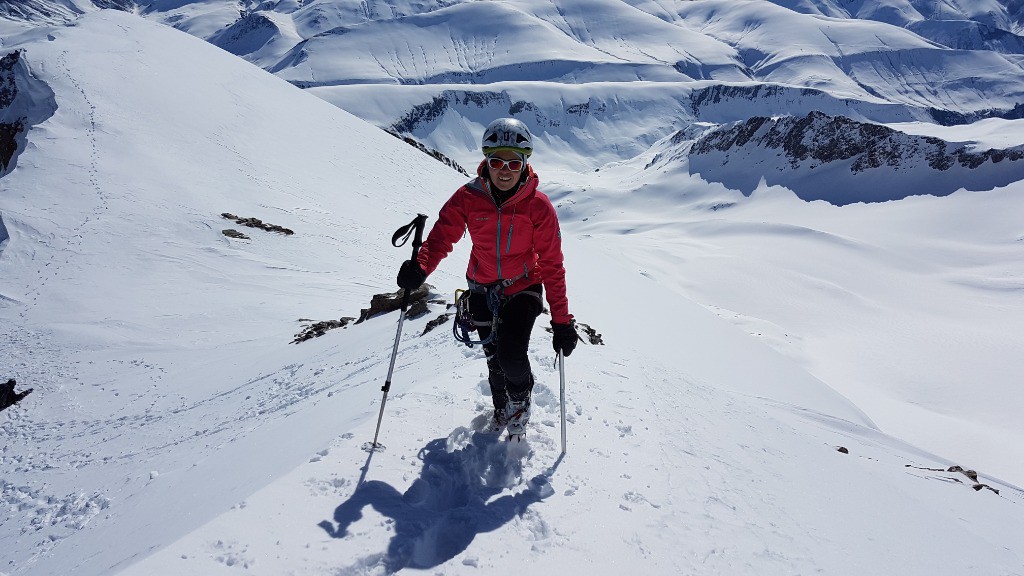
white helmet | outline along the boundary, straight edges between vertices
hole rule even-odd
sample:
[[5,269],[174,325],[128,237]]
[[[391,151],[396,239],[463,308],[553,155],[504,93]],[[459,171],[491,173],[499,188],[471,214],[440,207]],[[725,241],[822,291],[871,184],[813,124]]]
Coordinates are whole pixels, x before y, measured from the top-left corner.
[[513,118],[500,118],[489,124],[485,130],[482,139],[482,150],[485,155],[501,150],[511,150],[528,157],[532,154],[533,148],[532,136],[525,123]]

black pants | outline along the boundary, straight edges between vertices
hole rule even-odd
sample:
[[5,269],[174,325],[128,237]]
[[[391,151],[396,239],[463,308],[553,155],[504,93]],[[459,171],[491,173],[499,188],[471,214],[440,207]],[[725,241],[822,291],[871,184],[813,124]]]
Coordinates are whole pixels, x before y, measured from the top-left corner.
[[[528,346],[533,326],[542,309],[542,284],[535,284],[507,298],[503,298],[499,311],[499,322],[496,340],[483,346],[486,355],[489,374],[488,378],[495,408],[503,409],[508,400],[522,401],[529,398],[535,384],[528,356]],[[474,292],[470,297],[470,311],[477,324],[480,338],[485,339],[490,335],[492,314],[487,305],[487,295]]]

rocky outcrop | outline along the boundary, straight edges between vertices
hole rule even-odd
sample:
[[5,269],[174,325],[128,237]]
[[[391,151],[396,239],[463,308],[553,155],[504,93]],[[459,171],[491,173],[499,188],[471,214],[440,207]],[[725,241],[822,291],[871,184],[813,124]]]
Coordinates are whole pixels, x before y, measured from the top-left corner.
[[466,176],[471,176],[461,165],[442,153],[434,149],[429,148],[420,142],[410,137],[401,135],[391,131],[387,131],[392,135],[437,160],[452,168]]
[[464,117],[473,117],[474,109],[487,110],[486,118],[491,119],[497,114],[519,117],[529,116],[527,123],[533,126],[556,128],[562,125],[567,118],[577,119],[607,112],[607,103],[591,98],[584,102],[573,103],[565,102],[561,110],[551,110],[543,111],[534,103],[521,100],[513,100],[507,92],[494,92],[467,90],[445,90],[427,102],[415,106],[390,126],[390,131],[401,134],[412,133],[434,122],[450,110]]
[[854,173],[883,166],[898,168],[906,162],[924,158],[929,167],[935,170],[947,170],[956,164],[972,170],[987,162],[997,163],[1007,160],[1012,162],[1024,159],[1024,149],[973,151],[964,144],[951,149],[953,145],[934,137],[908,135],[882,125],[858,122],[844,117],[831,116],[818,112],[813,112],[802,118],[785,117],[778,119],[755,117],[726,129],[712,132],[700,138],[691,148],[691,155],[707,154],[714,150],[723,151],[748,146],[781,151],[791,167],[795,169],[807,161],[821,165],[844,160],[850,160],[849,170]]
[[479,108],[485,108],[496,104],[500,106],[509,106],[509,114],[514,114],[513,109],[517,107],[510,99],[507,93],[463,91],[446,90],[438,96],[433,97],[431,101],[417,105],[412,108],[390,127],[391,131],[401,134],[414,132],[420,127],[430,123],[439,118],[450,108],[455,106],[464,107],[473,106]]
[[243,218],[227,212],[221,214],[222,218],[228,219],[234,221],[239,224],[247,227],[256,228],[289,236],[294,234],[293,230],[277,225],[263,222],[261,219],[250,217]]
[[17,156],[24,147],[25,137],[30,127],[50,117],[56,109],[56,102],[52,90],[44,83],[33,77],[25,60],[23,51],[19,50],[0,56],[0,177],[12,170]]
[[24,147],[26,134],[31,127],[49,118],[56,110],[56,101],[52,90],[44,83],[33,76],[25,59],[24,52],[20,50],[0,56],[0,177],[13,169],[17,156]]
[[[57,0],[9,0],[0,2],[0,17],[15,22],[24,22],[29,25],[46,24],[55,24],[59,25],[69,23],[82,14],[84,9],[88,9],[88,4]],[[129,12],[134,11],[137,6],[134,0],[92,0],[91,4],[97,9],[114,9]]]
[[[405,296],[405,290],[399,290],[395,292],[376,294],[372,296],[369,308],[362,309],[358,318],[350,317],[343,317],[337,320],[330,320],[314,322],[308,319],[300,319],[304,324],[302,330],[293,338],[292,343],[300,343],[313,338],[320,337],[332,329],[345,328],[351,323],[358,324],[382,314],[400,310]],[[434,287],[429,284],[424,284],[410,293],[406,315],[410,319],[420,317],[429,312],[429,303],[445,304],[444,300],[429,300]],[[428,327],[422,334],[429,332],[432,327]]]
[[[14,73],[14,67],[20,59],[21,52],[13,52],[0,59],[0,110],[9,110],[18,94],[18,89]],[[23,118],[12,118],[8,121],[0,121],[0,173],[5,173],[17,147],[16,137],[24,131]]]
[[766,183],[785,185],[805,199],[825,199],[835,203],[890,200],[917,194],[945,195],[958,189],[985,190],[1024,178],[1024,148],[976,150],[967,143],[951,143],[934,137],[905,134],[883,125],[860,122],[844,117],[813,112],[803,117],[756,117],[706,133],[695,141],[689,151],[691,172],[698,172],[706,179],[723,183],[749,193],[764,179]]

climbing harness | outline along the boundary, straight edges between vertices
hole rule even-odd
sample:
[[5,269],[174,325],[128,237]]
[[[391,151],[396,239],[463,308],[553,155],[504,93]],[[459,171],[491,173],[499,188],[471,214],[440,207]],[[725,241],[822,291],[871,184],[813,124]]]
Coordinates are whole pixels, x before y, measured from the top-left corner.
[[[483,345],[491,343],[496,337],[498,328],[500,307],[504,298],[504,286],[496,285],[489,287],[481,285],[471,285],[469,290],[458,289],[455,293],[456,310],[453,328],[453,334],[456,340],[471,348],[478,344]],[[470,308],[470,300],[474,292],[485,294],[488,309],[493,313],[490,323],[484,322],[478,322],[473,318]],[[469,333],[478,331],[478,326],[490,324],[490,333],[486,338],[474,340]]]
[[[529,277],[529,270],[515,277],[504,279],[492,284],[480,284],[467,279],[468,285],[468,290],[458,289],[455,293],[456,311],[453,326],[453,334],[456,340],[471,348],[477,344],[483,345],[491,343],[495,340],[500,322],[499,315],[502,305],[510,298],[505,295],[505,289],[522,279]],[[470,308],[470,298],[473,293],[485,295],[488,310],[493,314],[490,322],[479,322],[474,320]],[[479,327],[490,325],[490,333],[487,338],[479,340],[473,340],[468,333],[477,331]]]

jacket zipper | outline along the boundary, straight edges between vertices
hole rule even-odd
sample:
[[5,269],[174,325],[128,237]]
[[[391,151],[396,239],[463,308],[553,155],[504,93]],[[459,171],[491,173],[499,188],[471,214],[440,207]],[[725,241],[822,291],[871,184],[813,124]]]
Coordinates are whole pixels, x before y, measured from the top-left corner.
[[497,209],[497,220],[496,243],[497,272],[498,279],[502,280],[500,251],[501,224],[501,207],[495,202]]
[[509,253],[510,249],[513,232],[514,224],[514,219],[509,227],[506,244],[506,253]]

